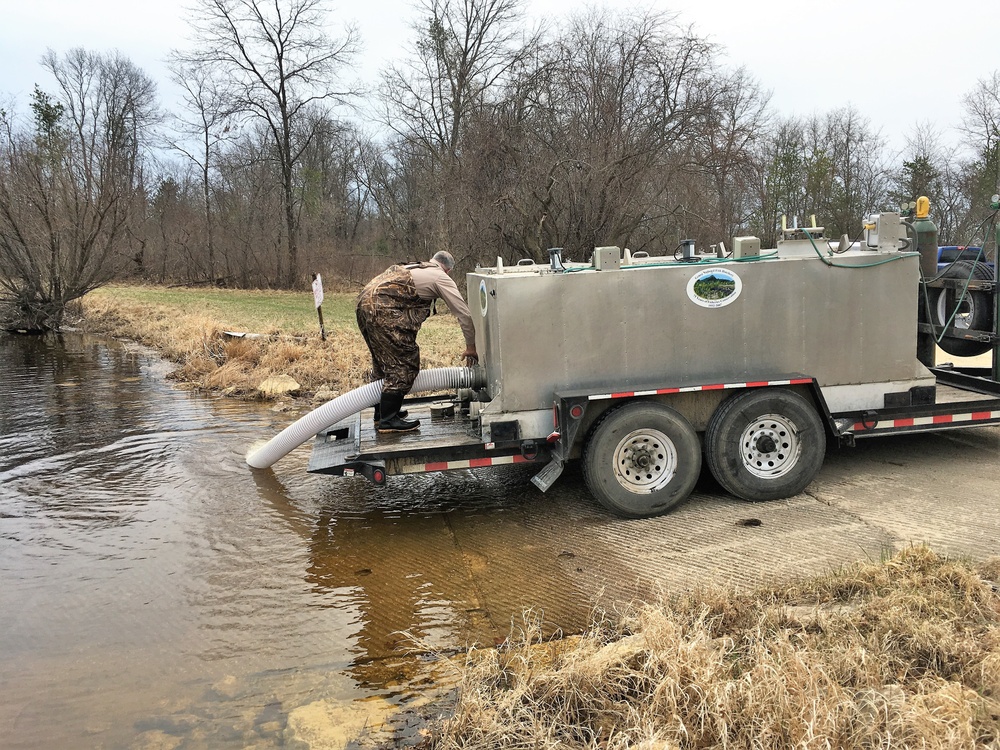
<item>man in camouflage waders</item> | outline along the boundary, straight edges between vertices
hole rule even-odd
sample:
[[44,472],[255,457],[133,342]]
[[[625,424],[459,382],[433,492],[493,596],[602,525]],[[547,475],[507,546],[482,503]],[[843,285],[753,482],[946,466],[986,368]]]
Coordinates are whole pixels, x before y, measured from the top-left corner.
[[418,331],[431,312],[432,304],[437,297],[443,299],[460,323],[467,347],[462,356],[470,366],[478,361],[473,321],[468,307],[449,274],[455,263],[453,256],[445,251],[438,251],[429,262],[394,265],[368,283],[358,297],[356,312],[358,325],[372,356],[371,380],[384,379],[381,401],[375,408],[375,425],[378,432],[398,432],[417,429],[419,420],[406,420],[407,412],[401,408],[404,398],[411,388],[420,368],[420,353],[416,341]]

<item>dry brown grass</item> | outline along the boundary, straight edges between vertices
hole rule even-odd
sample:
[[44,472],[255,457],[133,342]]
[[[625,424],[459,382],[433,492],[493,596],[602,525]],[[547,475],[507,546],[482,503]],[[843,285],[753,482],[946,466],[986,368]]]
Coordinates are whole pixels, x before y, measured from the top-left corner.
[[925,548],[913,548],[883,563],[864,564],[815,581],[743,594],[719,590],[686,595],[661,604],[640,606],[623,615],[601,616],[584,636],[558,645],[542,643],[540,626],[530,620],[500,648],[472,653],[466,666],[457,708],[428,744],[436,748],[701,748],[1000,748],[1000,603],[995,582],[1000,576],[1000,560],[977,567],[938,557]]
[[[250,332],[268,334],[263,338],[227,338],[222,331],[236,328],[233,323],[205,313],[200,307],[189,311],[181,292],[175,293],[176,301],[162,302],[162,288],[151,288],[151,301],[143,300],[143,288],[128,288],[128,294],[92,293],[82,301],[84,327],[88,330],[137,341],[156,350],[178,366],[170,377],[200,389],[223,392],[228,395],[257,398],[259,384],[272,375],[287,374],[294,378],[306,393],[328,390],[341,393],[361,385],[370,362],[367,349],[353,320],[328,320],[327,341],[322,341],[318,332],[299,327],[285,331],[268,324],[266,317],[255,322],[257,329]],[[451,315],[437,315],[426,322],[418,338],[423,358],[422,366],[427,368],[457,365],[464,345],[457,323]],[[200,290],[200,296],[211,293],[223,298],[240,293],[224,290],[207,292]],[[352,305],[340,305],[352,314]]]

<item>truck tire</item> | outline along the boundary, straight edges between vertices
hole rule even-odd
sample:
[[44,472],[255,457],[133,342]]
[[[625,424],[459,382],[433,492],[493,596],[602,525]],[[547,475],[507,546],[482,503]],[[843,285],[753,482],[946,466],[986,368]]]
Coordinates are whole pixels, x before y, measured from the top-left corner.
[[676,506],[688,497],[699,477],[701,465],[701,446],[696,432],[687,419],[673,409],[655,402],[635,401],[609,411],[593,426],[586,440],[583,457],[584,475],[589,489],[602,506],[622,517],[641,518],[661,514]]
[[[977,290],[967,290],[952,322],[953,327],[960,329],[992,332],[993,327],[993,300],[988,292]],[[948,290],[942,289],[929,289],[930,297],[932,322],[936,328],[943,329],[952,317],[957,302],[961,295],[961,290],[956,290],[949,301]],[[993,280],[993,270],[984,263],[969,261],[959,261],[954,263],[943,272],[942,278],[964,280]],[[946,335],[938,344],[942,350],[954,356],[966,357],[979,355],[992,349],[990,343],[947,337]]]
[[722,487],[735,496],[748,501],[763,501],[781,499],[798,494],[813,480],[823,463],[826,447],[826,433],[820,416],[808,399],[793,391],[777,388],[766,388],[741,392],[730,397],[720,405],[710,419],[705,435],[706,457],[710,471]]

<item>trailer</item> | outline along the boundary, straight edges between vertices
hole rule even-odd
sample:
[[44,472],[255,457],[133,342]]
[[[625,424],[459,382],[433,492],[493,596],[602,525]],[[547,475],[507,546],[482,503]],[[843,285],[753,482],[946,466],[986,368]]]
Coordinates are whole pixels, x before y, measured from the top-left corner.
[[[739,237],[701,254],[687,241],[675,253],[653,256],[614,247],[597,247],[587,263],[563,262],[559,250],[550,251],[550,263],[480,266],[466,277],[482,364],[478,386],[406,400],[406,408],[422,422],[418,431],[376,435],[370,409],[328,427],[315,436],[308,471],[337,476],[362,476],[381,486],[393,475],[534,463],[533,484],[543,492],[553,485],[569,461],[580,460],[588,489],[605,508],[623,517],[638,518],[662,514],[687,499],[705,465],[725,491],[747,501],[777,500],[802,492],[821,469],[828,443],[852,446],[856,440],[883,435],[982,426],[1000,422],[1000,388],[993,368],[967,369],[933,362],[934,341],[943,334],[996,346],[995,315],[990,315],[990,331],[937,325],[927,319],[931,294],[960,306],[954,280],[926,277],[921,269],[937,263],[936,236],[895,212],[869,216],[862,242],[827,241],[821,227],[785,227],[775,249],[762,249],[756,237]],[[969,279],[976,293],[992,293],[992,282]]]

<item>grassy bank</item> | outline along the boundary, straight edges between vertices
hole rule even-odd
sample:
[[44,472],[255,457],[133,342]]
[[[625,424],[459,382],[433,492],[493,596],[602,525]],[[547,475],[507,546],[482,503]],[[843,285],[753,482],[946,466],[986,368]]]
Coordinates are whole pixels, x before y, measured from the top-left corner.
[[[257,397],[257,386],[271,375],[290,374],[307,393],[327,390],[340,393],[360,385],[371,360],[354,318],[355,292],[325,293],[323,310],[327,341],[322,341],[311,293],[127,286],[108,286],[88,294],[81,303],[85,329],[136,340],[156,350],[178,365],[171,377],[195,387],[241,397]],[[447,313],[429,318],[418,336],[425,368],[459,365],[464,344],[456,319]],[[232,338],[224,332],[262,334],[254,338]]]
[[725,748],[782,750],[818,748],[1000,748],[1000,558],[977,567],[939,558],[927,549],[915,547],[883,563],[866,564],[808,582],[743,594],[722,590],[697,593],[638,608],[625,615],[598,619],[587,633],[572,642],[544,645],[531,621],[500,649],[474,653],[464,673],[458,707],[426,745],[443,750],[522,748],[680,749]]

